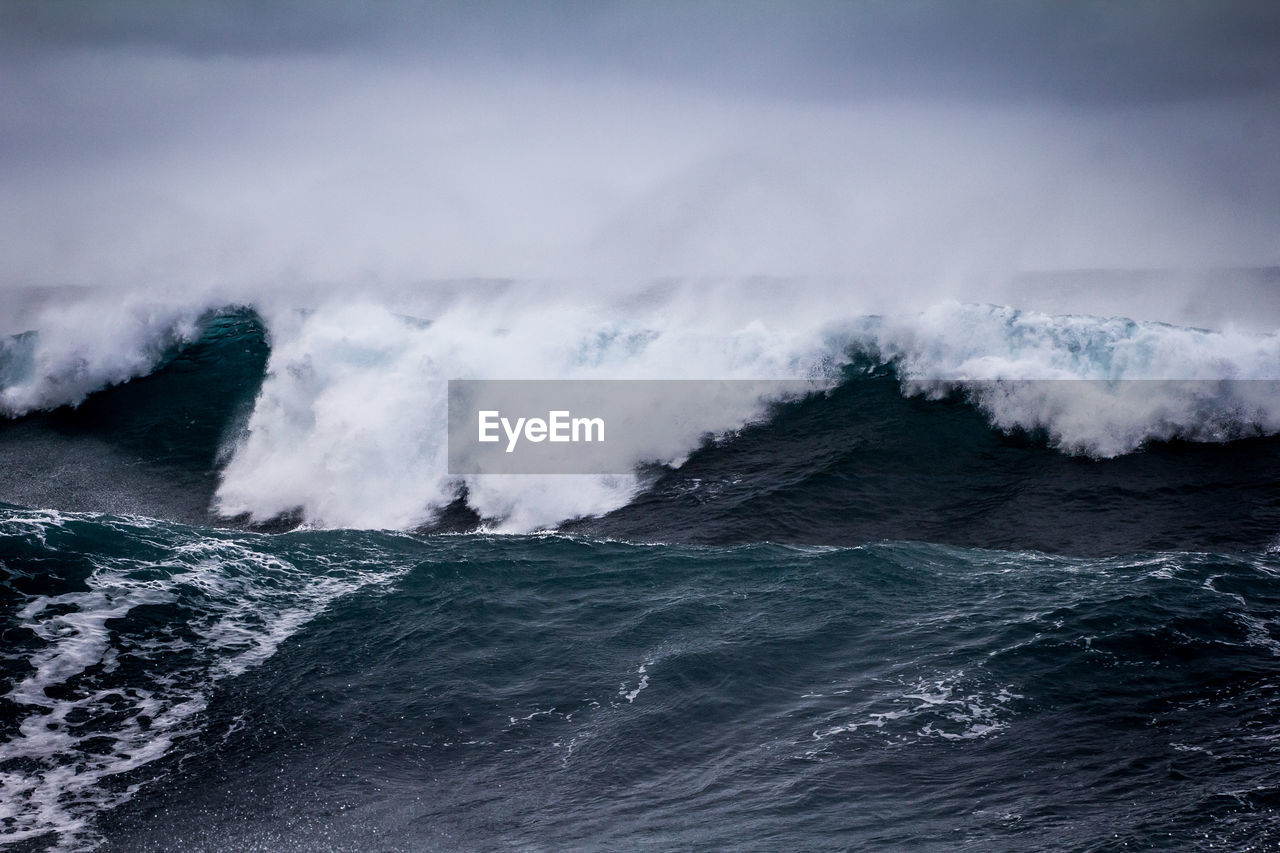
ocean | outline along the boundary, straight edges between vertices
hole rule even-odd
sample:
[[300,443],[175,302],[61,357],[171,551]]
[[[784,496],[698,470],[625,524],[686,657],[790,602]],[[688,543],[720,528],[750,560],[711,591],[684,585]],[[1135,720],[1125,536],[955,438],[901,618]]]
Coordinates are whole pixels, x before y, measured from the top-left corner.
[[270,0],[0,0],[0,853],[454,853],[460,851],[1280,852],[1280,3],[1275,0]]
[[[683,459],[642,464],[634,477],[528,476],[502,505],[485,492],[485,477],[451,478],[438,467],[440,451],[393,418],[355,444],[371,420],[325,421],[326,398],[355,376],[367,387],[401,381],[448,319],[303,311],[278,338],[255,309],[234,306],[150,325],[127,381],[83,366],[121,363],[102,354],[61,375],[40,331],[7,339],[0,365],[10,417],[0,425],[0,834],[12,850],[951,849],[996,850],[1271,849],[1280,833],[1280,498],[1276,337],[955,302],[909,322],[867,315],[826,327],[823,347],[744,355],[742,371],[802,362],[829,380],[821,391],[769,404],[736,429],[702,437]],[[594,327],[557,352],[596,377],[652,356],[664,333]],[[403,524],[397,470],[420,477],[418,517]],[[1018,380],[976,373],[973,348],[1018,365]],[[256,439],[286,463],[324,474],[291,477],[269,470]],[[1195,378],[1199,362],[1233,380]],[[939,378],[967,361],[969,379]]]

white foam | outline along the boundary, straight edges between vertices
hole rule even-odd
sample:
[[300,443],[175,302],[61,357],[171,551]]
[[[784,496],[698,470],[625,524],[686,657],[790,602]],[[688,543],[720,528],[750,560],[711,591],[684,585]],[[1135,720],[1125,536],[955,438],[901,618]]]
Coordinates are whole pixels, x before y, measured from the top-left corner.
[[647,668],[650,662],[647,662],[640,665],[637,671],[638,679],[634,688],[628,690],[628,682],[623,682],[619,688],[618,695],[623,698],[630,704],[634,703],[639,694],[649,686],[649,677]]
[[0,416],[15,417],[36,410],[79,404],[92,392],[150,372],[170,348],[192,341],[197,333],[196,320],[204,306],[201,301],[183,302],[137,296],[128,298],[92,299],[47,305],[33,322],[36,333],[26,345],[30,347],[23,360],[25,369],[17,375],[8,375],[0,393]]
[[[423,521],[466,485],[469,505],[501,532],[538,530],[574,516],[600,514],[622,505],[634,495],[636,479],[628,476],[448,476],[444,435],[447,378],[809,378],[826,375],[855,352],[870,350],[898,363],[907,393],[938,394],[962,385],[998,429],[1042,429],[1064,451],[1105,457],[1133,451],[1151,440],[1174,438],[1208,441],[1280,431],[1280,385],[1233,380],[1280,379],[1280,338],[1274,335],[1208,331],[1117,319],[1047,315],[995,306],[944,304],[916,316],[853,319],[820,325],[807,312],[746,320],[732,310],[721,316],[654,309],[623,322],[607,310],[555,302],[531,304],[518,298],[486,298],[449,304],[426,325],[408,321],[377,304],[332,304],[305,316],[292,316],[272,338],[275,344],[264,391],[218,490],[218,507],[227,514],[246,512],[261,520],[301,507],[306,520],[324,526],[403,528]],[[760,413],[760,406],[681,400],[684,418],[654,417],[655,452],[635,459],[679,465],[706,432],[727,433]],[[687,307],[678,291],[663,306]],[[1085,382],[1023,382],[1047,379],[1092,380]]]
[[[24,712],[16,735],[0,745],[0,801],[1,844],[52,835],[57,850],[94,846],[93,816],[128,800],[146,779],[138,776],[129,786],[103,785],[106,779],[135,771],[165,756],[180,739],[198,732],[209,695],[217,682],[263,663],[290,636],[338,597],[366,585],[390,582],[402,572],[396,568],[356,562],[321,572],[297,566],[236,541],[190,537],[177,541],[159,563],[91,555],[96,567],[85,582],[88,590],[34,598],[17,614],[18,624],[33,632],[42,647],[25,658],[33,669],[5,695]],[[30,543],[43,543],[49,529],[77,521],[77,515],[17,512],[0,522],[0,537],[16,536]],[[169,604],[181,616],[140,636],[109,624],[146,604]],[[123,655],[144,663],[146,677],[120,682],[111,677]],[[123,536],[148,537],[147,522],[116,523]],[[146,661],[159,659],[159,668],[146,667]],[[93,524],[112,523],[98,517]]]
[[1280,432],[1280,335],[1195,329],[1117,318],[1049,315],[1002,306],[943,303],[917,316],[855,321],[844,328],[852,345],[875,351],[898,365],[907,393],[937,396],[962,388],[999,429],[1045,430],[1053,445],[1067,452],[1108,458],[1133,451],[1154,440],[1216,441]]
[[[498,533],[546,529],[568,518],[603,514],[630,501],[639,485],[635,476],[449,476],[446,460],[447,380],[464,378],[591,379],[809,379],[829,377],[858,352],[871,352],[898,365],[905,393],[938,396],[960,387],[998,429],[1044,430],[1052,445],[1066,452],[1106,458],[1134,451],[1154,440],[1216,441],[1280,432],[1280,335],[1227,329],[1214,331],[1113,318],[1045,314],[1006,307],[943,302],[923,312],[868,317],[856,293],[831,292],[821,282],[791,294],[778,286],[740,288],[703,282],[668,283],[638,303],[632,291],[594,293],[537,282],[507,286],[425,288],[421,293],[331,298],[304,312],[282,302],[263,307],[272,347],[266,380],[242,435],[226,437],[225,465],[214,503],[218,511],[262,521],[300,509],[305,523],[320,527],[407,529],[428,520],[465,488],[469,505]],[[132,302],[104,316],[95,308],[70,306],[46,312],[30,375],[0,392],[9,414],[78,400],[91,390],[148,370],[167,347],[191,337],[196,307]],[[635,448],[634,461],[680,465],[706,434],[727,434],[763,413],[764,400],[673,400],[670,413],[656,414],[645,446]]]
[[[819,360],[808,356],[818,340],[816,327],[775,329],[758,322],[741,326],[671,323],[656,327],[639,320],[624,321],[589,308],[560,303],[539,305],[489,299],[457,302],[432,316],[429,325],[407,319],[377,304],[331,304],[272,326],[273,348],[267,378],[244,437],[224,471],[217,495],[217,509],[228,515],[247,513],[261,521],[300,507],[310,523],[332,527],[403,528],[422,522],[466,485],[469,505],[503,532],[528,532],[575,516],[602,513],[627,503],[636,489],[635,476],[449,476],[447,460],[447,380],[458,378],[778,378],[810,374]],[[680,462],[706,433],[732,430],[764,409],[761,400],[726,401],[689,398],[680,407],[680,417],[656,418],[645,449],[633,461]]]
[[961,671],[931,680],[918,680],[902,690],[886,692],[862,703],[852,713],[853,718],[813,731],[812,738],[820,741],[865,730],[876,731],[877,736],[897,742],[922,739],[969,740],[991,736],[1006,728],[1014,713],[1011,703],[1022,697],[1007,686],[991,689],[974,683]]

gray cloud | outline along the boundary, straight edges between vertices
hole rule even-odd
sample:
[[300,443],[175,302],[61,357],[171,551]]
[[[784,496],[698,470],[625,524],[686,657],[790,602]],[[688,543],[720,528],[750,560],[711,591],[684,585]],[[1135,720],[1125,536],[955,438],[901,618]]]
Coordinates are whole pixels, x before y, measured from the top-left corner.
[[439,62],[502,63],[645,76],[692,85],[825,99],[882,95],[1053,98],[1076,102],[1153,101],[1273,89],[1280,83],[1280,4],[1267,0],[866,0],[855,2],[719,0],[715,2],[574,0],[540,3],[500,0],[485,2],[412,2],[401,0],[344,3],[309,0],[213,0],[195,3],[163,3],[152,0],[8,0],[0,5],[0,26],[10,47],[121,46],[164,50],[190,55],[266,56],[305,53],[351,53]]

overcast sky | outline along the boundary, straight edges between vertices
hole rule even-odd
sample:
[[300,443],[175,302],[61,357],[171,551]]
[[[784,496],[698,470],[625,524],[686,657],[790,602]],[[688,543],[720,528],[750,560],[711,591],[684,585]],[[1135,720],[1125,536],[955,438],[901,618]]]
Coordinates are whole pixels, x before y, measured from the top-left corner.
[[551,274],[585,269],[628,268],[640,273],[846,273],[904,263],[1030,268],[1081,265],[1280,264],[1280,2],[1238,0],[738,2],[407,2],[72,0],[0,0],[0,244],[10,285],[273,277],[403,279],[418,276]]
[[4,0],[0,15],[7,48],[101,45],[167,50],[189,55],[263,55],[347,52],[410,55],[428,60],[525,63],[648,74],[714,86],[737,86],[835,98],[863,93],[954,94],[1109,101],[1171,99],[1275,89],[1280,80],[1280,4],[1267,0],[848,0],[842,2],[725,0],[721,2],[584,0],[479,2],[418,2],[395,0],[343,3],[320,0],[206,0],[182,4],[146,0]]

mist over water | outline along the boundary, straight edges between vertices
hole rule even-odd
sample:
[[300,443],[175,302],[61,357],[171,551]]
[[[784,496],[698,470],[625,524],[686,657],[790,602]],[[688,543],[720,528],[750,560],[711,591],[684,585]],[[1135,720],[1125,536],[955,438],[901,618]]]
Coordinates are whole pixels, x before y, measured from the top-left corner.
[[[395,292],[429,280],[478,277],[575,279],[571,294],[632,287],[659,277],[827,276],[869,295],[873,307],[916,307],[941,293],[968,300],[1024,272],[1102,268],[1186,270],[1274,265],[1280,171],[1272,157],[1280,133],[1274,75],[1206,87],[1231,39],[1194,32],[1194,14],[1130,9],[1127,17],[1093,10],[1055,34],[1055,8],[1042,4],[1042,26],[1000,51],[972,35],[1010,10],[982,3],[944,51],[934,43],[950,16],[928,3],[907,14],[871,4],[815,8],[792,19],[766,7],[704,7],[680,15],[625,7],[528,11],[441,6],[411,14],[393,4],[331,43],[307,30],[308,17],[280,15],[238,38],[190,12],[153,15],[126,39],[115,15],[8,11],[5,110],[4,282],[13,287],[66,285],[244,301],[300,290]],[[1166,51],[1178,53],[1185,77],[1145,91],[1139,82]],[[1100,55],[1127,72],[1107,89],[1083,87]],[[880,34],[897,37],[898,49],[867,44]],[[1092,22],[1119,35],[1088,34]]]

